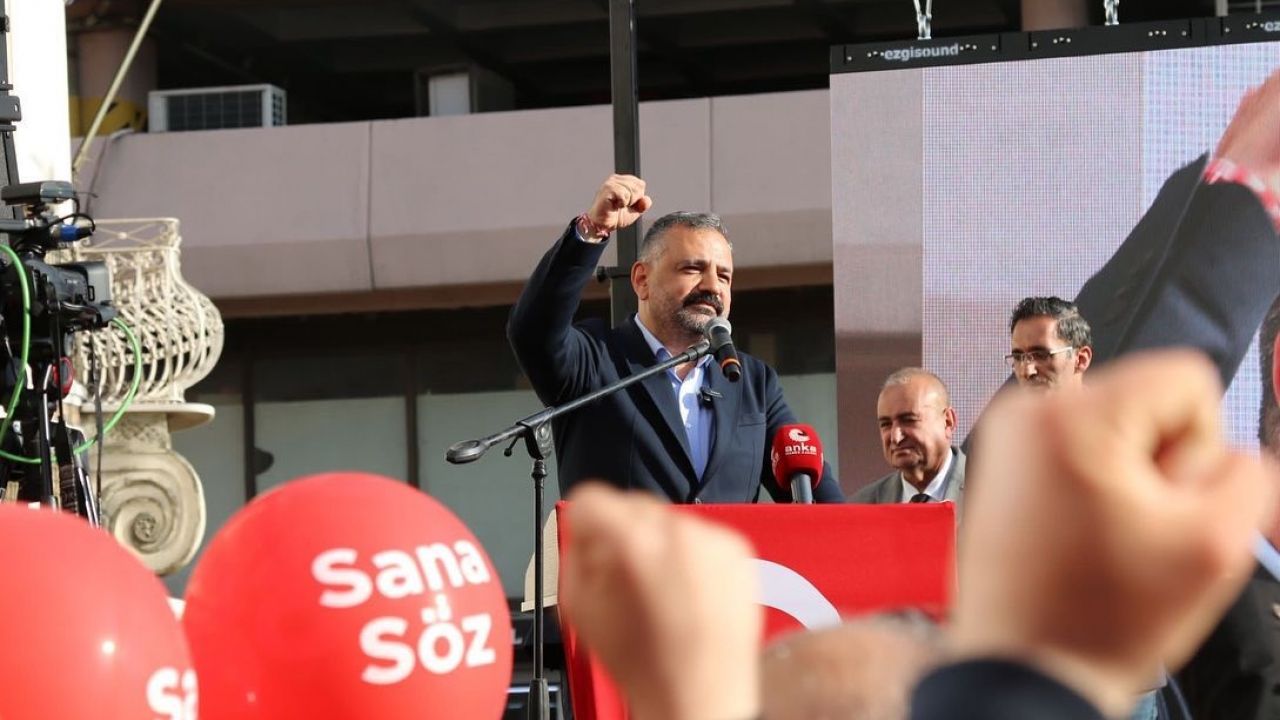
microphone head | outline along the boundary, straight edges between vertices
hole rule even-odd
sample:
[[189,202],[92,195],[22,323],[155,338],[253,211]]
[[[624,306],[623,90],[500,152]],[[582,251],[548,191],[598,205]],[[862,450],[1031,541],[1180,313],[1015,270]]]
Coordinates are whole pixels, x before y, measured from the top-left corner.
[[731,382],[739,382],[742,376],[742,367],[735,350],[732,339],[732,327],[728,320],[722,317],[714,317],[704,327],[704,335],[710,346],[710,352],[714,354],[726,378]]
[[789,491],[791,478],[802,473],[810,476],[813,487],[818,485],[822,477],[824,464],[822,444],[814,428],[806,424],[789,424],[781,427],[774,437],[771,449],[771,465],[774,477],[779,486]]
[[479,440],[469,440],[456,443],[448,448],[445,459],[452,464],[464,464],[472,462],[483,456],[490,446]]
[[710,344],[713,352],[725,344],[731,342],[732,328],[731,323],[725,318],[717,316],[708,321],[703,330],[704,336]]

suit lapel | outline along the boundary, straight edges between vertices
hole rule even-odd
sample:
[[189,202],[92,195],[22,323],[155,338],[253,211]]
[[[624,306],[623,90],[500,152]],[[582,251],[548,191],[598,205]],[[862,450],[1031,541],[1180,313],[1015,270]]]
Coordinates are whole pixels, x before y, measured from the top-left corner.
[[959,447],[953,447],[952,465],[949,471],[949,477],[946,484],[946,490],[944,499],[959,503],[962,497],[964,488],[966,456]]
[[[704,372],[710,376],[704,378],[704,384],[718,394],[711,403],[714,420],[713,441],[701,484],[705,485],[716,473],[731,445],[736,426],[742,394],[742,382],[734,383],[728,381],[714,363],[707,363]],[[766,438],[766,442],[771,442],[772,438]]]
[[963,514],[964,506],[964,495],[967,459],[965,454],[960,447],[953,447],[954,452],[953,465],[948,487],[947,498],[955,503],[955,517],[958,525]]
[[880,490],[878,501],[882,504],[894,504],[902,502],[902,480],[900,474],[896,472],[887,477]]
[[[652,406],[652,410],[662,418],[664,427],[654,424],[655,430],[660,432],[665,429],[671,439],[675,440],[683,451],[682,457],[675,460],[680,464],[689,478],[694,478],[689,442],[680,417],[677,400],[669,379],[664,372],[643,380],[639,384]],[[635,375],[656,364],[656,359],[632,317],[619,329],[629,374]]]

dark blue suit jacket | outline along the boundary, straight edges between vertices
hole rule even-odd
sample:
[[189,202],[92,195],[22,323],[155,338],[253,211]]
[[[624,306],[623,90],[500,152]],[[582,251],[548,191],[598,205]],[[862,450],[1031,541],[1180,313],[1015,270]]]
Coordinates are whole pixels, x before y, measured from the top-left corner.
[[1197,720],[1274,720],[1280,717],[1280,583],[1259,565],[1238,598],[1189,663],[1179,671],[1177,678],[1183,690],[1192,715]]
[[910,707],[910,720],[1104,720],[1103,715],[1084,698],[1068,687],[1030,667],[1016,662],[997,660],[968,660],[940,667],[925,676],[913,691]]
[[[676,399],[668,380],[659,374],[553,421],[561,493],[584,479],[603,479],[617,487],[644,489],[678,503],[705,502],[713,503],[754,502],[762,484],[778,502],[791,502],[790,492],[774,483],[769,462],[770,442],[780,426],[797,421],[785,402],[776,372],[759,359],[740,353],[744,378],[732,384],[716,368],[708,368],[708,385],[720,395],[713,400],[714,436],[708,463],[702,478],[696,476]],[[572,324],[583,288],[591,278],[606,245],[579,241],[571,223],[555,246],[540,261],[511,314],[507,333],[516,357],[542,402],[549,406],[562,404],[657,363],[633,318],[615,330],[598,320]],[[817,502],[843,502],[843,495],[828,465],[814,495]]]

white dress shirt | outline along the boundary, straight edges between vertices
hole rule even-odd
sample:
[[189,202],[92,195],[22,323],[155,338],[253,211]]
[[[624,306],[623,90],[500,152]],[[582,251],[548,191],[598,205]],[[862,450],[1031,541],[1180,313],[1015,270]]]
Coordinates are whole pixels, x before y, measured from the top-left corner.
[[[949,475],[953,460],[954,453],[949,447],[946,457],[938,472],[923,492],[930,497],[930,502],[942,501],[946,496],[946,492]],[[911,498],[919,492],[916,488],[905,480],[900,473],[900,481],[902,485],[901,503],[911,503]]]

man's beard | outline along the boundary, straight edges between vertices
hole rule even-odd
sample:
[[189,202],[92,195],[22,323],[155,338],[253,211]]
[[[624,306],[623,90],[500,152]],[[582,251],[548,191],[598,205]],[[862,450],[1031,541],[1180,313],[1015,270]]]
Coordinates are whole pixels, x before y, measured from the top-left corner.
[[[717,295],[705,292],[699,292],[695,290],[684,298],[679,309],[675,313],[674,317],[678,328],[692,336],[701,336],[705,331],[706,325],[715,317],[720,316],[723,312],[723,304]],[[704,303],[715,309],[715,315],[709,315],[693,306],[700,303]]]

